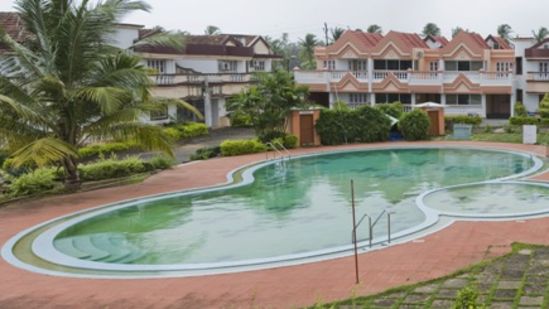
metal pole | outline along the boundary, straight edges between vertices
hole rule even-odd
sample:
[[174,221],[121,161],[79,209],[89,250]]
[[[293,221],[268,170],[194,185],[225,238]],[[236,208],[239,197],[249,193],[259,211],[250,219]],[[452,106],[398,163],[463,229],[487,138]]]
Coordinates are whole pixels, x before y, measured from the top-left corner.
[[392,243],[391,242],[391,214],[392,213],[388,212],[388,244]]
[[369,246],[371,249],[372,245],[373,233],[372,218],[370,217],[368,217],[369,225]]
[[354,248],[355,268],[356,284],[360,283],[359,275],[358,256],[357,240],[356,225],[356,218],[355,203],[354,182],[355,181],[351,180],[351,198],[352,206],[353,228],[353,238]]

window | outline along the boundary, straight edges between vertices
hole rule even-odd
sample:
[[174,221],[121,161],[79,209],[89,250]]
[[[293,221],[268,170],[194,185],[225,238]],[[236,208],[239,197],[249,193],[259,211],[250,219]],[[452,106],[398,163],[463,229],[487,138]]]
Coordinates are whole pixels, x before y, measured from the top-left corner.
[[368,94],[366,93],[350,93],[349,96],[349,101],[350,105],[354,106],[362,104],[368,103]]
[[431,71],[435,71],[435,72],[439,70],[439,62],[437,61],[433,61],[429,63],[429,70]]
[[524,94],[523,89],[516,89],[516,101],[521,102],[523,102],[523,98]]
[[539,65],[539,72],[544,73],[548,73],[549,71],[549,62],[540,62]]
[[473,94],[474,95],[464,94],[450,94],[446,95],[446,104],[449,105],[481,105],[481,95],[477,95]]
[[517,75],[522,75],[523,73],[522,74],[523,69],[522,64],[522,57],[518,57],[515,59],[516,65],[516,71],[515,71]]
[[237,70],[237,61],[233,61],[221,60],[218,62],[218,66],[219,72],[236,72]]
[[167,120],[169,117],[168,108],[167,106],[163,106],[161,109],[153,111],[150,112],[150,121],[156,121]]
[[154,70],[158,74],[165,74],[166,72],[166,60],[150,59],[148,60],[147,61],[147,67]]
[[249,66],[252,70],[253,71],[261,71],[261,72],[265,71],[265,61],[264,61],[253,60],[249,62]]
[[377,70],[393,70],[397,71],[398,70],[405,71],[409,69],[412,69],[412,61],[410,60],[374,60],[374,69]]
[[349,59],[348,64],[349,71],[367,71],[368,64],[367,60],[350,60]]
[[496,65],[496,71],[499,72],[509,72],[511,71],[513,66],[511,62],[497,62]]
[[448,71],[478,71],[482,69],[483,67],[483,62],[481,61],[445,61],[445,70]]
[[324,61],[324,68],[331,71],[335,70],[335,60],[326,60],[328,61]]
[[376,103],[380,104],[387,103],[400,102],[404,104],[411,104],[411,94],[387,93],[377,93],[376,96]]

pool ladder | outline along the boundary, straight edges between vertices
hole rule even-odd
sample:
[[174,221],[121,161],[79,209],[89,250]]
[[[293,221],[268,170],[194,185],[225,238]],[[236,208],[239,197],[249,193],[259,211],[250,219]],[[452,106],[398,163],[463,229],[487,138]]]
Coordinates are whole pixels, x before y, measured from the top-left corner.
[[[273,155],[272,159],[275,160],[279,158],[283,160],[286,159],[290,159],[291,157],[291,153],[282,143],[274,141],[276,142],[270,142],[266,144],[269,148],[269,149],[273,150]],[[266,152],[266,159],[269,160],[270,158],[269,152],[270,151]]]
[[369,247],[372,248],[372,244],[374,236],[374,228],[382,217],[385,215],[387,216],[387,246],[391,243],[391,215],[395,213],[387,210],[383,210],[378,216],[375,220],[367,214],[363,215],[362,217],[356,225],[353,230],[352,237],[352,241],[354,244],[356,240],[354,238],[356,234],[356,231],[363,221],[368,217],[368,229],[369,233],[368,239],[369,243]]

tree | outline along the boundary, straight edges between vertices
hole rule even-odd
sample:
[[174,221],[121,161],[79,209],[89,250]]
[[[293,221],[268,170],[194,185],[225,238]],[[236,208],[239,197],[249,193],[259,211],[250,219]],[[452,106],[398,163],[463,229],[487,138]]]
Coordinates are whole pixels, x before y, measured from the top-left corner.
[[498,26],[497,31],[498,35],[508,41],[510,38],[510,36],[513,31],[511,26],[507,24],[503,24]]
[[533,30],[532,33],[534,37],[538,43],[542,42],[549,34],[549,30],[545,27],[540,27],[538,31]]
[[545,119],[549,120],[549,93],[546,93],[542,101],[540,103],[539,110],[540,116],[544,119]]
[[[305,99],[307,95],[308,91],[306,87],[296,85],[290,73],[280,70],[278,70],[271,74],[260,73],[256,76],[257,80],[257,84],[242,92],[231,99],[227,104],[227,110],[231,112],[238,112],[245,113],[251,116],[252,122],[256,132],[260,137],[269,136],[276,136],[285,131],[287,117],[291,108],[298,107],[305,104]],[[266,141],[271,141],[267,137]]]
[[336,42],[343,34],[345,31],[345,29],[338,27],[334,27],[336,28],[331,29],[332,42]]
[[[115,0],[91,3],[87,1],[75,2],[68,0],[17,0],[16,8],[30,36],[25,45],[19,44],[4,31],[0,31],[0,41],[12,50],[3,63],[0,78],[0,144],[6,145],[16,166],[33,163],[38,166],[55,165],[63,167],[65,174],[65,186],[69,189],[76,189],[81,185],[77,167],[79,162],[77,150],[92,138],[131,140],[150,150],[160,150],[172,155],[169,139],[159,127],[145,124],[138,121],[144,113],[163,109],[169,104],[176,104],[200,113],[186,102],[151,97],[149,70],[140,63],[140,58],[110,46],[107,39],[119,21],[128,14],[138,10],[148,11],[150,7],[143,1]],[[182,36],[169,33],[159,33],[148,37],[134,46],[159,44],[178,48],[182,47]]]
[[382,27],[376,24],[372,24],[367,28],[367,32],[370,33],[382,34]]
[[304,39],[301,39],[299,43],[301,49],[300,52],[300,58],[302,67],[306,69],[312,69],[316,68],[316,63],[314,57],[314,50],[317,45],[319,45],[319,42],[314,34],[307,34]]
[[427,23],[424,27],[422,33],[425,36],[430,36],[428,35],[435,36],[440,36],[441,32],[440,28],[434,23]]
[[212,25],[208,25],[205,30],[205,35],[217,35],[221,34],[221,29],[219,27]]
[[269,44],[275,54],[283,57],[278,67],[281,67],[285,70],[290,71],[294,67],[299,65],[298,57],[300,48],[296,43],[289,41],[289,37],[288,33],[283,33],[281,37],[276,39],[269,37],[264,37]]

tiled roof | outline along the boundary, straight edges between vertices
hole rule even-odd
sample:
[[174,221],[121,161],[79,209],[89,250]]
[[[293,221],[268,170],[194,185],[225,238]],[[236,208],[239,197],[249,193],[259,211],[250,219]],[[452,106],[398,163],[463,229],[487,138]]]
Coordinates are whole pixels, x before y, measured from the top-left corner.
[[337,52],[347,44],[351,42],[362,52],[368,52],[378,44],[383,38],[382,34],[364,32],[362,31],[347,30],[343,34],[336,42],[326,47],[326,51],[329,53],[333,53]]
[[543,48],[539,48],[549,43],[549,38],[547,38],[542,41],[525,50],[525,56],[528,58],[548,58],[549,60],[549,49]]
[[449,42],[449,40],[445,37],[443,36],[439,36],[429,35],[423,40],[431,39],[431,40],[440,44],[440,47],[442,47],[446,46]]
[[[0,27],[12,38],[19,43],[23,43],[26,39],[30,37],[30,34],[24,29],[23,21],[16,12],[0,12]],[[5,52],[9,50],[9,48],[1,43],[0,44],[0,52]]]
[[390,31],[376,46],[373,50],[374,53],[378,53],[385,49],[388,44],[391,43],[395,44],[402,52],[407,53],[411,53],[414,48],[419,48],[428,49],[429,47],[419,35],[415,33],[407,33],[394,31]]
[[490,40],[494,41],[498,46],[497,50],[498,49],[512,49],[512,47],[508,41],[502,37],[498,36],[489,35],[485,40],[486,42]]

